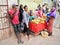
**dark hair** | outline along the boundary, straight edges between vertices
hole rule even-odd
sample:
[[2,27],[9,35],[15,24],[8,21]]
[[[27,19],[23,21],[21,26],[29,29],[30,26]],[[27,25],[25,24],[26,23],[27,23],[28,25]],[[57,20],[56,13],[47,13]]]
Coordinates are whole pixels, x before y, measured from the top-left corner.
[[13,3],[12,8],[15,8],[17,6],[14,4]]
[[38,8],[42,7],[41,6],[40,3],[37,7]]
[[45,5],[49,5],[46,3],[45,3],[41,6],[44,7]]
[[22,5],[23,7],[22,3],[19,8],[20,13],[22,11],[23,11]]
[[22,22],[23,16],[23,10],[22,6],[24,5],[21,4],[19,8],[19,13],[20,11],[19,17],[19,21]]
[[39,8],[39,10],[43,9],[41,8],[43,7]]
[[42,5],[43,8],[45,5]]
[[39,11],[41,7],[40,3],[37,8],[38,8]]
[[26,4],[24,7],[24,10],[27,6]]
[[20,8],[21,10],[23,5],[21,3]]
[[33,11],[31,9],[30,12],[30,17],[32,15]]

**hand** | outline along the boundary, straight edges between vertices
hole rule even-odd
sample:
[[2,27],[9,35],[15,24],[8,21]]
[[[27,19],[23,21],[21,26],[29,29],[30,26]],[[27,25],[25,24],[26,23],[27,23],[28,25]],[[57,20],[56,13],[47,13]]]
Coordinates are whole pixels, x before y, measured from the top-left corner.
[[26,27],[29,28],[29,26]]

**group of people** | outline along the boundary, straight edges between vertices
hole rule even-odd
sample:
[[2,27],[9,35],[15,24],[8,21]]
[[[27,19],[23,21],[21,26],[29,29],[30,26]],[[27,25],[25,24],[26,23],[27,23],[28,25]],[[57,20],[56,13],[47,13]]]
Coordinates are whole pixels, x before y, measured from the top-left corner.
[[23,38],[23,34],[28,36],[27,37],[29,40],[30,38],[31,30],[29,28],[29,21],[30,21],[36,18],[40,17],[41,19],[45,14],[47,17],[46,21],[48,25],[48,30],[50,30],[49,33],[49,35],[52,35],[52,31],[54,20],[56,16],[56,9],[53,5],[52,7],[50,11],[49,12],[48,4],[45,3],[44,6],[43,4],[41,8],[40,3],[37,7],[37,8],[33,14],[33,11],[31,9],[28,13],[28,6],[26,4],[25,6],[21,5],[20,6],[18,10],[17,7],[14,3],[12,6],[12,10],[11,8],[8,13],[13,27],[14,29],[14,31],[18,40],[18,43],[22,43],[23,45],[24,42],[22,38]]

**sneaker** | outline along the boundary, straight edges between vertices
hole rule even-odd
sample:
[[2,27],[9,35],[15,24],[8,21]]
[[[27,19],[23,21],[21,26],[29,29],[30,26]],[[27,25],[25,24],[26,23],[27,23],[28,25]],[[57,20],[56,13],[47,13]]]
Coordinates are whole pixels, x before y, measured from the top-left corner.
[[25,41],[18,40],[18,44],[21,44],[19,43],[23,44],[24,42]]

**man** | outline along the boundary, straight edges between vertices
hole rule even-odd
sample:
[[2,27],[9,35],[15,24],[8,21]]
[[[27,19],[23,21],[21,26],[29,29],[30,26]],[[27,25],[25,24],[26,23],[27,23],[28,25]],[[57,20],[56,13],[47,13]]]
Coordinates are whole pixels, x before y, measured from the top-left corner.
[[16,35],[18,41],[18,45],[20,43],[23,43],[22,39],[21,41],[21,36],[22,30],[20,30],[20,26],[19,17],[19,10],[18,12],[17,7],[14,3],[12,6],[12,8],[13,9],[9,10],[9,14],[12,25],[13,25],[14,31]]

